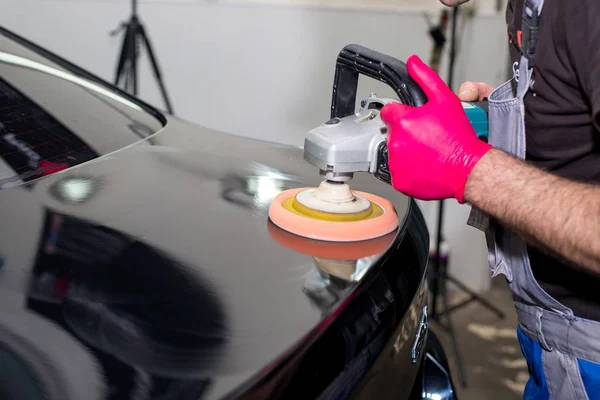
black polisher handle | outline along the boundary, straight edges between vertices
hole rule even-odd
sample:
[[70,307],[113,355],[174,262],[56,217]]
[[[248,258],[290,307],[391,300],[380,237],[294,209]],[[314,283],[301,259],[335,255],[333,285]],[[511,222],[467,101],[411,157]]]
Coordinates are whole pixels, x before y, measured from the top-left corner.
[[331,118],[342,118],[354,114],[355,110],[358,85],[359,73],[380,81],[392,88],[402,103],[413,106],[420,106],[426,103],[427,99],[423,91],[408,73],[405,63],[392,57],[356,44],[351,44],[344,47],[339,54],[337,60],[334,80],[331,113]]

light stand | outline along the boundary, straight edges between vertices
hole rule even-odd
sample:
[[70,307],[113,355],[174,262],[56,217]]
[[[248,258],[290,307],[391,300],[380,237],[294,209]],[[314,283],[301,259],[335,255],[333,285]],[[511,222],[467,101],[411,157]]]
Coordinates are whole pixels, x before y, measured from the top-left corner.
[[120,31],[125,30],[122,46],[116,69],[115,78],[115,85],[119,86],[123,81],[123,89],[136,96],[138,87],[137,76],[137,67],[138,45],[145,46],[149,56],[154,74],[159,86],[168,112],[172,114],[173,112],[158,65],[155,58],[150,42],[143,26],[137,16],[137,0],[132,0],[132,13],[128,22],[122,23],[120,27],[111,33],[111,37],[117,35]]
[[[450,316],[451,313],[473,301],[477,301],[503,319],[506,315],[500,310],[485,299],[478,295],[457,279],[449,275],[447,271],[447,262],[442,262],[442,250],[441,245],[444,241],[443,234],[444,200],[440,200],[438,211],[436,245],[433,273],[431,277],[432,285],[432,300],[430,317],[448,331],[452,343],[461,380],[462,386],[466,387],[467,383],[462,358],[459,350],[455,331]],[[452,26],[450,42],[450,52],[447,84],[452,91],[456,53],[456,29],[459,6],[453,8],[452,19]],[[450,308],[447,293],[447,281],[452,282],[463,291],[469,295],[468,299]],[[437,305],[438,295],[441,296],[444,309],[444,313],[437,314]],[[442,324],[440,320],[441,315],[446,317],[446,325]]]

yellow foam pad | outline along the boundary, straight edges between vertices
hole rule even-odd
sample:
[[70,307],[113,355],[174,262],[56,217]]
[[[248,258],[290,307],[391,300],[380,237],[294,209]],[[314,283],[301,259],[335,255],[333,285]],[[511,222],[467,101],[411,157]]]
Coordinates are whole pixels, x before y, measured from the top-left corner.
[[383,215],[384,211],[377,203],[370,202],[370,207],[363,211],[356,213],[331,213],[317,210],[307,207],[296,200],[295,196],[292,196],[282,201],[281,206],[292,213],[306,217],[319,220],[333,222],[353,222],[371,219]]

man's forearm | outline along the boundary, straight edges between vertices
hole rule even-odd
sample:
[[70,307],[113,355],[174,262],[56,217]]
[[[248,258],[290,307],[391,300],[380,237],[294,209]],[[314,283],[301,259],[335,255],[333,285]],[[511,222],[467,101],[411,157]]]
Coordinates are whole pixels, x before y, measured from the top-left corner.
[[528,239],[534,245],[541,245],[570,262],[582,266],[588,270],[600,274],[600,186],[573,182],[542,171],[523,162],[497,149],[492,149],[477,163],[470,174],[466,184],[464,197],[467,202],[480,209],[498,220],[516,233]]

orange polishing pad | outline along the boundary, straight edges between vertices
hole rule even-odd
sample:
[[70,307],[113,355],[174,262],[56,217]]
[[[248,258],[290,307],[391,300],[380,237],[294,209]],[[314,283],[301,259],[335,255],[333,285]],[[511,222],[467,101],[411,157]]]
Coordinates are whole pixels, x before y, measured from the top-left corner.
[[329,242],[325,241],[308,239],[288,232],[280,228],[270,221],[268,223],[268,230],[272,238],[284,247],[309,256],[335,260],[355,260],[383,253],[390,245],[396,236],[396,230],[390,233],[371,240],[352,242]]
[[297,188],[284,191],[275,197],[269,208],[269,216],[272,222],[281,228],[289,232],[312,239],[337,242],[353,242],[374,239],[394,231],[398,226],[398,217],[391,202],[379,196],[354,190],[353,193],[363,197],[370,201],[373,206],[373,211],[370,216],[359,220],[348,220],[344,218],[330,218],[333,214],[329,213],[328,219],[321,219],[313,213],[309,214],[304,214],[301,209],[295,209],[291,205],[297,193],[313,188]]

